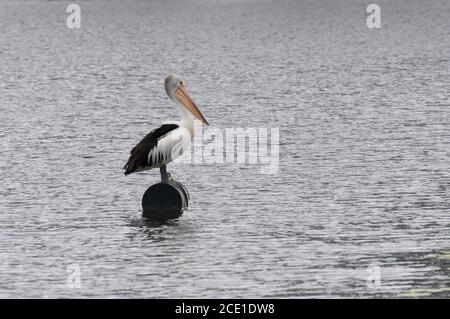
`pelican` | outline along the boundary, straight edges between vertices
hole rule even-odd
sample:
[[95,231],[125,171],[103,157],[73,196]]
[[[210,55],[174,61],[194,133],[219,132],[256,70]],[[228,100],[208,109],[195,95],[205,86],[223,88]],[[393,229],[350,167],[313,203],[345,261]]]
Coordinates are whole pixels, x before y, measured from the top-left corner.
[[[182,80],[172,74],[167,77],[164,82],[165,90],[169,98],[179,106],[181,110],[181,121],[169,121],[163,122],[161,126],[155,129],[148,134],[131,150],[129,159],[124,167],[125,175],[145,170],[149,170],[155,168],[160,168],[162,181],[166,181],[171,178],[166,169],[166,165],[182,154],[183,150],[189,145],[194,135],[194,120],[197,119],[208,125],[207,121],[188,94]],[[184,143],[180,148],[180,142]]]

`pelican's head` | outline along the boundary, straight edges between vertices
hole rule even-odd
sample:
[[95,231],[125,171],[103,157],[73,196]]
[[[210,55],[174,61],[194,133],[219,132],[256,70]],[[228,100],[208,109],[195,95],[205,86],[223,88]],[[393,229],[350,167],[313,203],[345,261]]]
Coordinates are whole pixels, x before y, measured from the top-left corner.
[[176,76],[172,74],[165,79],[165,88],[166,92],[170,99],[181,105],[187,109],[193,116],[201,121],[206,124],[209,125],[207,121],[199,110],[195,103],[192,100],[188,94],[185,88],[183,81]]

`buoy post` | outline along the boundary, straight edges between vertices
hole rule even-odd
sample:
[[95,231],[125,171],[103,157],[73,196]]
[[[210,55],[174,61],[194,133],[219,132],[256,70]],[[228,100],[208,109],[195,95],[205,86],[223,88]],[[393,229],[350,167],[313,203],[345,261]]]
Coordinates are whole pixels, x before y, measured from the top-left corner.
[[186,188],[180,183],[173,180],[167,172],[166,166],[162,166],[160,169],[161,177],[161,182],[150,186],[144,194],[142,199],[143,217],[149,220],[162,222],[180,217],[188,206],[189,194]]

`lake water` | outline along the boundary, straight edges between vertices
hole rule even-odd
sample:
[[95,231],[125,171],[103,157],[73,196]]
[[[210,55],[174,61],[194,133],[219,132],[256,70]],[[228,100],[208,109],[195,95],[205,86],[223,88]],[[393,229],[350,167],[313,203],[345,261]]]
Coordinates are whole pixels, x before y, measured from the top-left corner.
[[[81,1],[81,29],[69,29],[66,25],[68,1],[0,1],[0,139],[2,148],[0,158],[0,296],[10,298],[117,297],[334,297],[450,297],[450,57],[450,1],[376,1],[381,8],[381,29],[369,29],[366,25],[366,1],[195,1]],[[260,174],[260,165],[228,164],[202,164],[168,165],[173,177],[187,187],[191,195],[188,211],[179,219],[163,225],[150,224],[141,219],[141,198],[146,188],[160,179],[158,170],[124,176],[122,169],[134,144],[163,121],[180,116],[163,90],[163,79],[170,71],[179,74],[212,127],[221,129],[239,127],[280,128],[280,158],[278,174]]]

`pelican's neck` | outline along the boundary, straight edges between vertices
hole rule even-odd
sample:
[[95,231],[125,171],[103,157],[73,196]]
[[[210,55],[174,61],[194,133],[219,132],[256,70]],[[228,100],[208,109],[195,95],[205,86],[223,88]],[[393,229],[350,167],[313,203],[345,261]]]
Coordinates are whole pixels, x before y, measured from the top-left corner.
[[181,122],[180,120],[181,125],[189,130],[192,136],[194,135],[194,117],[184,106],[180,105],[177,103],[178,105],[181,109],[182,114],[181,117]]

